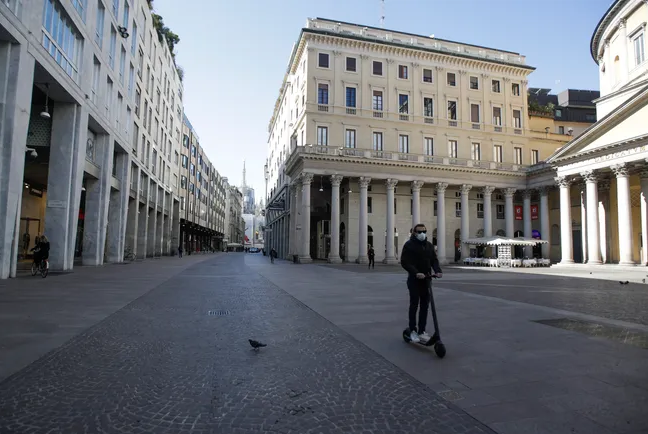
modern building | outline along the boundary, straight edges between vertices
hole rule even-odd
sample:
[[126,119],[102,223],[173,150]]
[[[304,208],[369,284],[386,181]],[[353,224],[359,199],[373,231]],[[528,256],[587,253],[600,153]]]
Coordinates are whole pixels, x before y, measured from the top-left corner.
[[245,222],[242,217],[243,205],[243,197],[241,191],[235,186],[230,186],[227,178],[223,178],[226,184],[226,206],[225,221],[224,225],[225,229],[224,245],[229,250],[238,250],[243,248],[245,229]]
[[[413,224],[424,222],[443,262],[482,253],[462,245],[462,240],[481,236],[500,235],[550,238],[550,213],[547,189],[533,190],[527,188],[532,167],[546,160],[572,137],[550,131],[531,131],[527,95],[527,76],[534,70],[519,53],[378,28],[318,18],[309,20],[295,43],[270,123],[268,137],[266,235],[281,257],[298,256],[303,263],[318,259],[366,262],[368,245],[374,246],[378,260],[395,263]],[[552,248],[547,244],[539,254],[550,257]]]
[[596,101],[597,122],[550,157],[546,166],[530,176],[528,185],[544,187],[558,183],[560,192],[558,204],[560,217],[552,221],[552,242],[560,253],[561,263],[585,262],[589,264],[614,263],[629,265],[648,263],[648,159],[648,63],[646,59],[646,24],[648,20],[648,2],[644,0],[615,0],[596,26],[591,39],[591,54],[599,69],[601,96]]
[[159,37],[146,0],[83,1],[34,0],[29,2],[8,0],[0,3],[0,43],[2,47],[2,102],[0,178],[0,278],[14,276],[20,260],[27,257],[37,235],[45,233],[51,242],[50,267],[55,270],[71,270],[75,261],[90,265],[121,261],[126,250],[140,258],[169,253],[177,238],[179,202],[171,178],[177,171],[179,144],[183,110],[181,78],[177,72],[173,57],[163,37]]
[[568,89],[556,95],[550,93],[551,89],[541,88],[530,88],[528,92],[529,129],[533,132],[545,133],[550,132],[557,134],[565,134],[573,137],[577,137],[596,121],[596,106],[594,101],[600,97],[600,91]]
[[186,252],[209,249],[223,250],[223,243],[225,232],[225,214],[226,210],[225,193],[227,185],[209,160],[204,149],[200,145],[198,135],[185,114],[183,118],[183,129],[179,176],[180,180],[180,226],[181,244]]

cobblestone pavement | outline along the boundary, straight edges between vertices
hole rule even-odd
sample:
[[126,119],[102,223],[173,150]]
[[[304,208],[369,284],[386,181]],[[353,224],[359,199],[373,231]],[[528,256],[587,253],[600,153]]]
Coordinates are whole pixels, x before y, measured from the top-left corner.
[[[618,282],[626,280],[621,276],[618,281],[578,278],[573,277],[479,270],[469,270],[450,267],[444,267],[443,287],[455,290],[559,309],[578,312],[623,321],[648,325],[648,285],[633,283],[622,285]],[[399,266],[388,266],[380,265],[374,270],[369,270],[364,266],[342,264],[344,265],[323,265],[321,266],[359,273],[387,273],[404,275],[404,270]]]
[[[229,254],[215,257],[189,267],[45,356],[0,383],[0,433],[245,433],[249,432],[282,433],[494,433],[480,423],[275,286],[244,264],[244,254]],[[257,339],[269,345],[258,352],[251,350],[247,338]],[[52,278],[50,290],[57,291]]]

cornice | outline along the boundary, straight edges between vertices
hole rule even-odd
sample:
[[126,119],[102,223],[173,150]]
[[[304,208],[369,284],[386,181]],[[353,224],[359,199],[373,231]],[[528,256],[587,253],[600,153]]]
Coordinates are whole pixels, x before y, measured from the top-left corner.
[[312,40],[318,42],[326,42],[344,46],[350,46],[368,51],[375,51],[393,55],[405,55],[420,59],[426,59],[446,64],[452,64],[469,68],[482,67],[490,65],[490,71],[507,71],[516,75],[525,76],[534,71],[534,67],[478,57],[463,53],[457,53],[429,47],[414,47],[407,44],[391,41],[378,41],[374,39],[360,36],[347,34],[343,35],[320,29],[302,29],[302,40]]

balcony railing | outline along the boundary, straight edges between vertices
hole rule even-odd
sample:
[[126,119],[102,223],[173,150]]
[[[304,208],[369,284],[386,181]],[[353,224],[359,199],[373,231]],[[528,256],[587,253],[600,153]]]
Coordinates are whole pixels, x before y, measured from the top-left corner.
[[348,158],[403,161],[404,162],[423,163],[447,166],[452,166],[512,172],[519,172],[526,171],[529,166],[507,163],[459,158],[448,157],[386,151],[380,151],[358,148],[351,148],[317,145],[307,145],[295,147],[294,155],[305,154],[327,155],[333,157],[343,157]]

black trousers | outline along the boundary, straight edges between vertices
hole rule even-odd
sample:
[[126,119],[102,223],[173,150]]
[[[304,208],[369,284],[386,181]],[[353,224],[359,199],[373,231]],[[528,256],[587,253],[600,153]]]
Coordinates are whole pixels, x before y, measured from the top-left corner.
[[[410,296],[409,313],[409,326],[410,330],[415,330],[420,334],[426,330],[427,317],[430,300],[430,282],[426,279],[419,280],[414,277],[408,277],[407,284]],[[417,309],[418,311],[418,328],[416,319]]]
[[373,268],[371,267],[375,268],[375,259],[376,258],[372,257],[367,258],[369,259],[368,268]]

